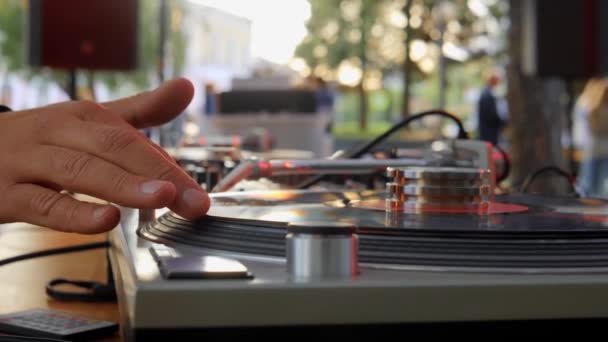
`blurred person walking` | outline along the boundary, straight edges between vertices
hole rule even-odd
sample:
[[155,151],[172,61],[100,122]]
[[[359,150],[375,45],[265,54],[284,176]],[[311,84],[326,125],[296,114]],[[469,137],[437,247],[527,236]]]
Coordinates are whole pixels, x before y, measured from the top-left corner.
[[500,81],[499,77],[495,73],[491,73],[486,78],[486,83],[484,89],[482,90],[477,103],[478,127],[478,139],[492,143],[494,145],[498,144],[500,133],[506,122],[505,113],[501,113],[498,101],[492,90],[498,85]]
[[582,154],[580,166],[578,172],[577,185],[584,196],[595,197],[608,197],[608,81],[601,79],[590,79],[586,85],[574,106],[573,119],[573,142]]

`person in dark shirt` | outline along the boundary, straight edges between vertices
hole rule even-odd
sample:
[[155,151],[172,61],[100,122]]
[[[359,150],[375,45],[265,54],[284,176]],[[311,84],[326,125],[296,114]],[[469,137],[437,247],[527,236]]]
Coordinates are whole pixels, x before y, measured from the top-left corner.
[[29,110],[0,113],[0,223],[25,222],[64,231],[83,233],[96,233],[109,230],[117,226],[121,213],[116,206],[106,203],[91,203],[74,198],[63,191],[88,195],[118,205],[134,208],[170,208],[183,217],[193,219],[207,213],[210,203],[207,193],[173,161],[166,152],[146,138],[138,129],[159,125],[175,118],[191,101],[194,91],[192,84],[187,79],[177,79],[165,83],[155,90],[127,98],[101,104],[90,101],[72,101]]
[[499,110],[497,100],[493,92],[494,87],[499,83],[498,75],[492,74],[487,78],[486,85],[480,95],[477,108],[478,118],[478,139],[492,143],[493,145],[497,145],[500,132],[505,123],[499,114]]
[[335,99],[333,91],[329,87],[325,80],[319,77],[315,78],[315,86],[316,88],[315,97],[317,109],[317,113],[327,115],[327,125],[325,129],[325,133],[331,134],[333,129],[334,122],[333,115],[334,105]]

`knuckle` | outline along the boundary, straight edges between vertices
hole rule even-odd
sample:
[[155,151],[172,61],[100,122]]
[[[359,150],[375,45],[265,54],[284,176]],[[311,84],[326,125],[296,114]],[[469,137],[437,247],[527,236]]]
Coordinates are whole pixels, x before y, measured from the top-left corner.
[[60,170],[64,176],[67,184],[73,184],[88,171],[93,160],[94,156],[90,154],[77,152],[78,153],[68,153],[65,157]]
[[42,113],[37,113],[31,116],[34,123],[35,128],[40,132],[46,132],[49,127],[51,123],[51,121],[49,115],[45,112],[40,112]]
[[157,167],[154,173],[155,177],[159,178],[157,179],[168,180],[174,178],[176,173],[174,167],[170,164],[164,163],[160,163]]
[[[19,221],[19,214],[22,214],[23,209],[10,197],[14,197],[14,188],[16,184],[12,183],[13,184],[4,184],[0,185],[0,223],[5,223]],[[3,178],[4,174],[3,176],[0,171],[0,178]]]
[[137,134],[128,129],[120,127],[113,127],[102,130],[99,134],[98,139],[98,144],[100,148],[103,152],[110,153],[117,153],[126,149],[133,144],[138,141],[139,137]]
[[80,216],[81,208],[83,208],[84,203],[80,202],[75,202],[67,207],[63,212],[65,213],[66,217],[69,221],[67,222],[77,222],[78,217]]
[[77,101],[76,102],[76,107],[81,111],[90,113],[92,112],[96,112],[101,111],[103,107],[97,103],[91,100],[79,100]]
[[111,179],[113,190],[118,193],[123,193],[127,191],[128,191],[130,182],[131,179],[129,174],[125,172],[121,172],[113,177]]
[[104,108],[104,107],[97,103],[93,101],[89,100],[80,100],[74,102],[75,106],[74,114],[82,120],[87,121],[94,121],[94,118],[100,115],[111,115]]
[[44,141],[48,139],[52,130],[56,129],[57,122],[64,122],[65,120],[63,113],[59,113],[54,118],[45,112],[39,112],[41,113],[36,113],[31,116],[32,125],[32,129],[29,138],[33,141],[40,140]]
[[39,215],[43,217],[47,217],[51,214],[52,210],[56,207],[61,198],[60,194],[52,192],[38,192],[31,197],[29,205],[31,210]]

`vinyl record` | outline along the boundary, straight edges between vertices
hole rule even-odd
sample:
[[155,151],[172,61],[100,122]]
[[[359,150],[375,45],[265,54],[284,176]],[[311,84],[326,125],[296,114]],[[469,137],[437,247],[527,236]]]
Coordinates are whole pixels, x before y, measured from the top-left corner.
[[156,220],[139,228],[139,235],[151,241],[177,246],[255,257],[284,258],[286,228],[289,223],[324,222],[346,222],[356,226],[360,241],[359,258],[363,266],[383,268],[515,272],[591,272],[608,268],[608,202],[594,199],[560,198],[518,194],[497,196],[484,211],[448,208],[406,208],[400,211],[386,211],[384,204],[388,197],[386,192],[263,191],[212,194],[212,206],[207,216],[195,221],[188,221],[171,212],[167,212]]

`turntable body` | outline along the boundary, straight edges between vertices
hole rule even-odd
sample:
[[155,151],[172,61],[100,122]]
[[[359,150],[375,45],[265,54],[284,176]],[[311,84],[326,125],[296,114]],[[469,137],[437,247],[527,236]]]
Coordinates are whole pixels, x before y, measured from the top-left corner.
[[[488,144],[469,140],[435,141],[416,158],[378,159],[337,159],[270,161],[244,161],[214,183],[211,208],[207,216],[190,222],[167,210],[157,212],[152,221],[146,212],[123,208],[120,226],[112,231],[110,258],[118,291],[124,332],[131,341],[174,337],[180,341],[255,336],[261,338],[293,337],[362,338],[429,336],[452,337],[456,334],[489,333],[507,336],[524,332],[551,333],[582,331],[588,327],[604,325],[608,314],[608,202],[596,199],[495,193],[497,166]],[[385,189],[311,188],[307,190],[263,189],[230,192],[231,187],[246,179],[284,175],[301,177],[330,171],[342,176],[370,172],[388,177]]]
[[[475,221],[474,234],[465,236],[470,242],[472,253],[457,249],[452,258],[437,246],[438,258],[415,258],[393,263],[373,258],[371,238],[378,236],[371,221],[365,221],[372,233],[360,233],[360,272],[353,277],[300,280],[289,275],[284,258],[274,253],[272,248],[255,253],[221,244],[209,248],[196,234],[181,241],[179,235],[154,233],[154,224],[140,224],[137,210],[124,209],[120,226],[111,233],[112,248],[110,255],[118,291],[125,331],[131,339],[145,340],[151,336],[191,338],[249,336],[253,333],[261,337],[292,336],[297,333],[306,336],[372,337],[388,331],[392,336],[409,336],[413,333],[483,332],[491,327],[493,332],[515,332],[520,328],[552,331],[601,323],[608,315],[608,251],[605,247],[604,230],[607,212],[604,202],[589,205],[584,199],[571,206],[572,201],[555,199],[550,207],[560,210],[542,211],[521,221],[516,217],[527,213],[503,213],[460,224],[456,220],[440,239],[472,232],[462,228]],[[241,262],[254,277],[246,279],[164,279],[149,247],[167,245],[182,255],[226,257]],[[210,214],[220,219],[225,211],[243,225],[243,229],[250,229],[248,215],[274,211],[276,218],[266,221],[270,233],[282,237],[281,222],[291,217],[281,209],[257,199],[254,206],[221,206]],[[407,213],[399,219],[405,231],[428,240],[424,227],[441,232],[441,225],[430,225],[425,217],[436,218],[442,214]],[[330,199],[325,203],[296,203],[293,210],[322,206],[321,213],[335,212]],[[540,228],[533,233],[522,224],[523,236],[514,235],[512,243],[508,234],[516,234],[519,223],[527,220]],[[488,254],[488,246],[476,248],[492,234],[496,234],[496,254]],[[243,244],[256,248],[257,238],[272,238],[252,233],[250,239],[243,237]],[[385,214],[370,210],[357,217],[380,217]],[[203,221],[191,225],[207,235]],[[417,255],[434,255],[431,243],[431,250],[420,249]],[[236,234],[227,238],[242,241]],[[166,212],[162,217],[176,219]],[[571,234],[572,239],[564,238],[564,233]],[[241,200],[248,195],[236,195]]]

